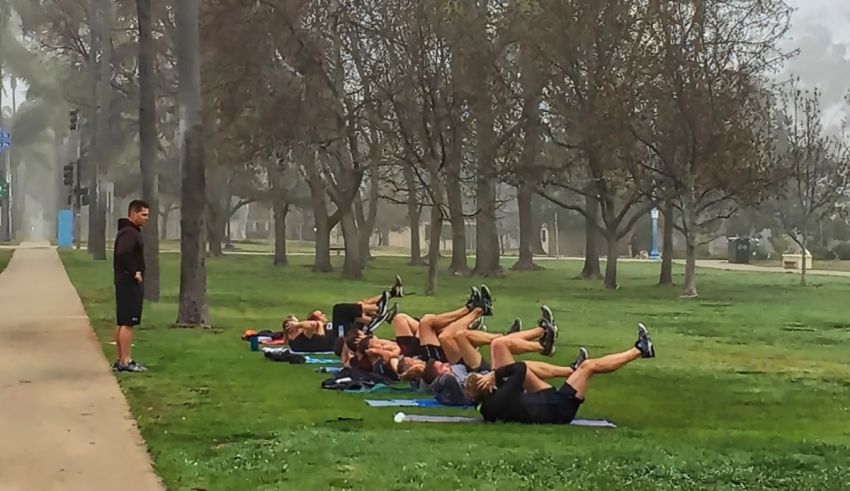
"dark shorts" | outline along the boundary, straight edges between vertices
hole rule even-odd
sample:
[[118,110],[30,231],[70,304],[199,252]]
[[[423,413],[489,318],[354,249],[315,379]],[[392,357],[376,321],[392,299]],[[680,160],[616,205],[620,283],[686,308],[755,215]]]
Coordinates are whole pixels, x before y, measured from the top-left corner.
[[461,359],[461,363],[465,364],[469,369],[470,373],[486,373],[492,370],[490,365],[487,360],[482,358],[480,365],[477,367],[469,367],[469,365],[465,363],[463,359]]
[[135,326],[141,324],[144,298],[144,292],[143,285],[135,281],[130,282],[120,282],[115,284],[116,314],[116,323],[120,326]]
[[549,390],[549,398],[552,409],[553,423],[560,424],[569,424],[575,417],[581,405],[584,401],[576,396],[576,390],[566,382],[560,389],[556,390],[553,388]]
[[423,360],[427,361],[432,359],[446,363],[450,362],[449,361],[442,347],[433,345],[420,346],[424,351]]
[[400,348],[403,356],[425,358],[427,355],[426,349],[420,345],[419,339],[413,336],[396,336],[396,342]]
[[330,352],[334,351],[334,347],[337,337],[335,332],[331,331],[322,335],[318,335],[311,337],[300,335],[288,342],[289,346],[292,351],[303,353],[307,353]]
[[342,336],[351,329],[355,327],[356,319],[362,317],[363,312],[361,304],[355,303],[341,303],[333,306],[332,313],[332,325],[334,330],[338,331],[338,336]]

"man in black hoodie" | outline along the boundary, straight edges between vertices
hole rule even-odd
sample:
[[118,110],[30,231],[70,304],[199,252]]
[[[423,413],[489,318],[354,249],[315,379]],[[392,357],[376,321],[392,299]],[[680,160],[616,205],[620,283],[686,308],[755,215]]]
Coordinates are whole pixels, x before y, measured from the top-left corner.
[[147,370],[143,366],[135,362],[130,355],[133,336],[133,328],[141,323],[144,294],[143,284],[145,268],[143,242],[141,229],[148,221],[150,212],[148,204],[140,200],[133,200],[128,206],[128,218],[119,219],[114,248],[113,264],[116,301],[116,316],[117,324],[115,335],[117,350],[117,359],[113,366],[115,371],[140,372]]

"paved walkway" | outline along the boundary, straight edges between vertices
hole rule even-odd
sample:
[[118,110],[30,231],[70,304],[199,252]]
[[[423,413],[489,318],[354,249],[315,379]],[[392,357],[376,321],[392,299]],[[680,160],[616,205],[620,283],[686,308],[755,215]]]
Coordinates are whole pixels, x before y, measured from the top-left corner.
[[146,449],[124,398],[99,345],[95,339],[79,298],[66,274],[56,251],[46,244],[25,244],[18,248],[7,268],[0,276],[0,491],[23,491],[123,489],[144,491],[164,489],[153,471]]
[[[781,267],[760,266],[747,264],[741,264],[729,263],[724,260],[696,260],[697,267],[706,268],[719,269],[731,271],[765,272],[784,273],[799,275],[801,271],[785,269]],[[850,271],[845,271],[823,270],[812,269],[807,271],[807,275],[837,276],[840,277],[850,277]],[[677,260],[676,263],[684,265],[685,261]]]

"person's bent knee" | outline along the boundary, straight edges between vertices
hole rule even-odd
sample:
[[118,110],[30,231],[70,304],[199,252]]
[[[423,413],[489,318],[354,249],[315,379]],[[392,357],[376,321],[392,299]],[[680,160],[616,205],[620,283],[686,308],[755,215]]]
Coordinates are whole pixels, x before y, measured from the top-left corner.
[[435,316],[432,314],[426,314],[421,318],[420,323],[420,325],[426,325],[430,327],[430,325],[434,322]]

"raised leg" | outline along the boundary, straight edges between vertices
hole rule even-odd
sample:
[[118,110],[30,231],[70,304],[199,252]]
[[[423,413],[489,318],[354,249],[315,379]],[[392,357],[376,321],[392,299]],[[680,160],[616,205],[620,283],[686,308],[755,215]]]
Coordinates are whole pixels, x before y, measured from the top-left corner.
[[589,359],[583,362],[576,371],[567,378],[566,382],[575,389],[578,397],[583,399],[589,382],[593,375],[610,373],[641,357],[641,351],[635,347],[620,353],[609,355],[596,359]]

